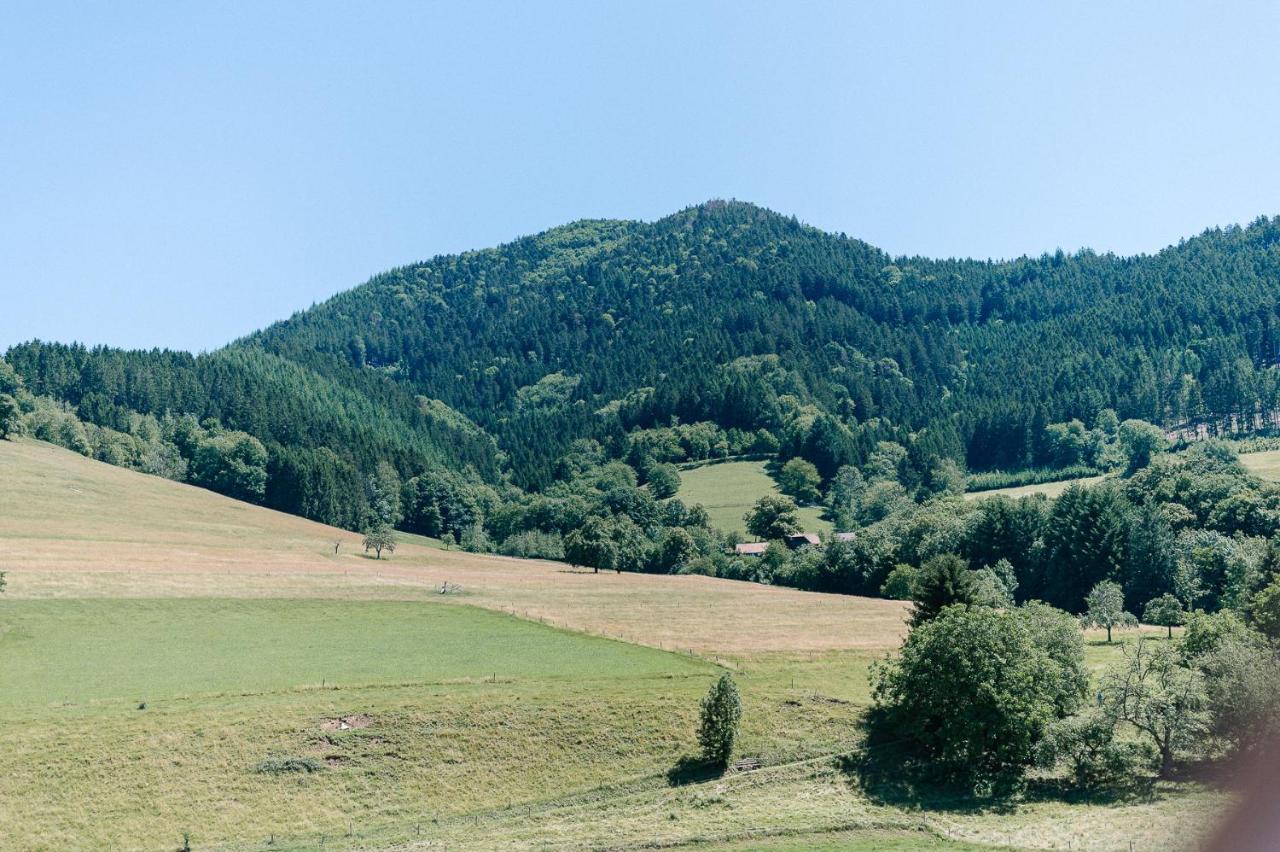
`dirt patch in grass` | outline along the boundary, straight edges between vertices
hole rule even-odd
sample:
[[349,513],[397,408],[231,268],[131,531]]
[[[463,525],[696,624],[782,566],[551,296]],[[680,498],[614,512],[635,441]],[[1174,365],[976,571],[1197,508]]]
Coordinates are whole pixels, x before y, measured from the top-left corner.
[[359,713],[325,720],[319,728],[324,732],[367,728],[371,726],[374,720],[370,714]]

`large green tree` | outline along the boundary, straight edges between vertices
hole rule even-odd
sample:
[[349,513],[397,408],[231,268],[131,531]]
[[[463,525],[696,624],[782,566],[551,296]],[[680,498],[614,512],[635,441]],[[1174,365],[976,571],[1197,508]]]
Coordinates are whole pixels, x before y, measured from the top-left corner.
[[911,631],[898,658],[883,665],[874,675],[874,694],[883,737],[902,743],[918,769],[940,780],[968,785],[999,784],[1018,779],[1035,761],[1036,748],[1051,724],[1079,709],[1086,685],[1082,640],[1068,617],[1047,608],[1003,611],[953,606]]
[[801,529],[796,513],[795,503],[789,497],[767,495],[758,499],[752,509],[743,516],[748,532],[760,539],[771,540],[782,538]]
[[198,443],[191,465],[191,475],[195,483],[228,496],[252,502],[260,502],[266,494],[268,452],[256,438],[241,432],[224,432],[205,438]]
[[977,578],[962,558],[952,554],[940,554],[926,561],[914,578],[910,591],[914,604],[911,616],[911,624],[917,627],[936,617],[947,607],[954,605],[967,606],[976,602],[980,591]]

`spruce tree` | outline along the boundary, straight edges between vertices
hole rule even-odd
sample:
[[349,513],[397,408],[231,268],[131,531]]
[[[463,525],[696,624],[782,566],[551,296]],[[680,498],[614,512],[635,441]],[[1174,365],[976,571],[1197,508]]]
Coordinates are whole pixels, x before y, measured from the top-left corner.
[[741,710],[740,698],[735,682],[727,671],[713,684],[701,705],[701,717],[698,738],[703,758],[709,763],[722,767],[727,765],[732,754],[737,736]]

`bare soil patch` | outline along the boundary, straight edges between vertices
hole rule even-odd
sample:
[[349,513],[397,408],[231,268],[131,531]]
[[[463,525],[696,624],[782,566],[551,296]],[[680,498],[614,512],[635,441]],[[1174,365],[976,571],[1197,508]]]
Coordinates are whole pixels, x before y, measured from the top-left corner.
[[371,715],[363,713],[359,713],[325,720],[319,728],[325,732],[367,728],[375,721]]

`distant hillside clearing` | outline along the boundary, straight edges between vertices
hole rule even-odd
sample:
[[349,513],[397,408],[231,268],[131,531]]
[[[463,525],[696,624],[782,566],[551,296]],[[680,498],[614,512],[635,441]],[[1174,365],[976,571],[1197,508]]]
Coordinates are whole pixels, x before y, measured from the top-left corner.
[[[761,496],[781,494],[775,481],[769,476],[765,463],[758,461],[736,461],[708,464],[681,472],[681,485],[677,497],[688,505],[700,504],[707,510],[711,525],[718,529],[746,534],[743,516]],[[832,525],[821,517],[822,509],[818,507],[802,507],[797,514],[805,531],[824,533],[831,531]]]

